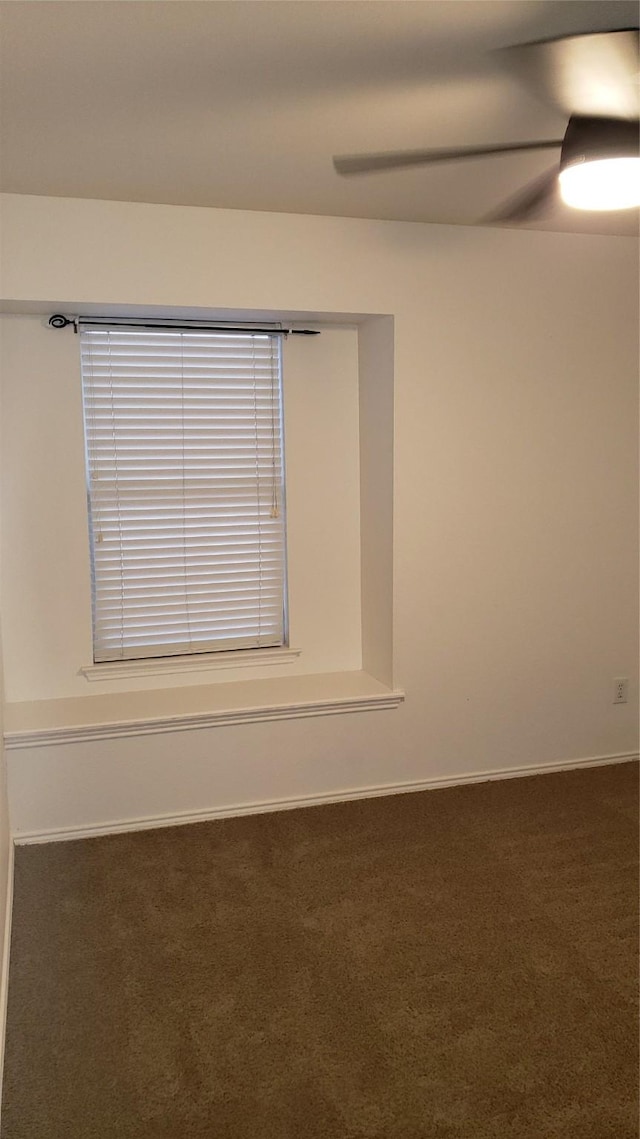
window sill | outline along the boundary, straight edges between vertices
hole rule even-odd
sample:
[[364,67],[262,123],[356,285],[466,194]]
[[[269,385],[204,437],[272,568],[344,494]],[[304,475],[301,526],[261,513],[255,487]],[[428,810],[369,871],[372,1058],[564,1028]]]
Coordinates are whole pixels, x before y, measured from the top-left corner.
[[10,750],[75,743],[251,723],[397,708],[404,699],[403,691],[391,689],[365,672],[355,671],[253,681],[240,681],[194,687],[9,704],[5,708],[5,747]]
[[79,673],[89,682],[101,682],[133,677],[179,674],[186,672],[206,671],[247,667],[261,667],[265,665],[278,665],[291,663],[300,656],[301,650],[287,647],[282,648],[238,650],[226,652],[206,653],[173,657],[151,658],[118,661],[87,665],[80,668]]

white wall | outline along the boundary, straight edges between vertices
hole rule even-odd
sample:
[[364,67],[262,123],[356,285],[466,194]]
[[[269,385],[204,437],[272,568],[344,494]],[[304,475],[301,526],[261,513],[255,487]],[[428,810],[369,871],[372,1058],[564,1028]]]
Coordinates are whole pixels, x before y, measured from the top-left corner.
[[0,1098],[2,1087],[6,1019],[6,1010],[8,991],[11,920],[11,909],[13,889],[12,877],[13,873],[12,842],[10,831],[4,749],[0,746]]
[[361,574],[362,649],[363,665],[367,672],[390,685],[393,681],[393,532],[394,392],[394,337],[392,316],[371,318],[360,327],[359,342],[360,383],[359,388],[361,495]]
[[[10,831],[6,779],[6,764],[4,749],[0,747],[0,955],[5,941],[5,922],[7,915],[7,894],[9,887],[9,877]],[[0,979],[0,993],[7,978],[3,975]],[[0,714],[0,731],[2,727],[2,720]],[[0,1073],[1,1071],[1,1055],[0,1057]]]
[[[628,239],[7,196],[2,208],[5,227],[2,295],[16,312],[45,302],[62,309],[81,304],[157,306],[314,313],[389,314],[395,323],[393,681],[406,690],[406,704],[397,710],[17,751],[10,755],[10,796],[17,829],[59,827],[291,797],[631,752],[637,750],[637,248]],[[629,704],[612,705],[612,678],[631,677]],[[6,651],[7,674],[16,674],[17,635]],[[4,592],[3,619],[15,601]]]
[[2,1090],[7,1002],[11,921],[11,909],[13,889],[13,854],[8,805],[6,761],[3,740],[4,703],[2,657],[2,639],[0,631],[0,1100]]
[[[4,943],[6,910],[7,899],[10,835],[6,779],[6,765],[4,749],[0,749],[0,954]],[[0,729],[2,722],[0,718]]]

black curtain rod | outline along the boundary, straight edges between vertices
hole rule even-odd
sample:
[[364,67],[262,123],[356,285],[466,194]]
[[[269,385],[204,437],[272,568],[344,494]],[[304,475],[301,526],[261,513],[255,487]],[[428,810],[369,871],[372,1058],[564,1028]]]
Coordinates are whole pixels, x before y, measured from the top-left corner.
[[181,323],[177,321],[170,323],[158,321],[149,322],[103,317],[90,318],[76,317],[70,318],[60,314],[55,314],[50,317],[48,322],[51,327],[58,329],[73,325],[74,333],[78,333],[78,328],[83,326],[106,327],[119,327],[149,329],[162,329],[178,331],[210,331],[255,333],[269,335],[319,335],[319,330],[269,327],[271,328],[238,326],[201,322]]

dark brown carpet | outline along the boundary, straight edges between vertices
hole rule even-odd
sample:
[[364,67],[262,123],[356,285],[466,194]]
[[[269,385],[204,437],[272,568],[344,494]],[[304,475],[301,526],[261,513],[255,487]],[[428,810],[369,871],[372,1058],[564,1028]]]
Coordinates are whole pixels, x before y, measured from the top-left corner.
[[626,764],[600,768],[17,850],[2,1139],[636,1139],[636,1034],[637,767]]

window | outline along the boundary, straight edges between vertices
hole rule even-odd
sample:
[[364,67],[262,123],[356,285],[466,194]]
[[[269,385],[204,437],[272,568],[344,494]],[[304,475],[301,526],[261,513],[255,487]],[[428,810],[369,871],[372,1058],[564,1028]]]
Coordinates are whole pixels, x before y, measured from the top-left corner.
[[94,661],[98,662],[282,645],[286,640],[285,583],[286,578],[280,337],[268,334],[102,327],[80,331],[86,443],[92,578]]

